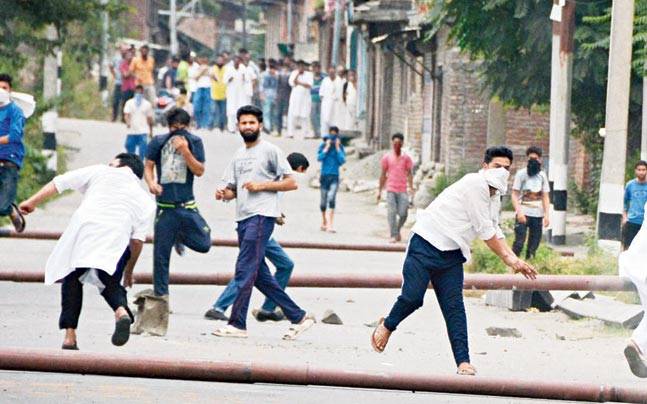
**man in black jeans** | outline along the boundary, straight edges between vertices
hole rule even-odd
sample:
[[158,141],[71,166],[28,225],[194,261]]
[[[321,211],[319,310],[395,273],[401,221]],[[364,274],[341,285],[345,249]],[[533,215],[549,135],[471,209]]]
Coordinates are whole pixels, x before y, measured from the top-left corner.
[[67,190],[77,190],[85,195],[82,203],[74,214],[47,261],[45,272],[45,283],[50,285],[61,280],[61,313],[58,326],[65,331],[63,349],[78,350],[76,331],[81,310],[83,295],[83,283],[95,285],[115,314],[115,330],[112,337],[112,344],[119,346],[124,344],[129,340],[130,328],[133,317],[127,305],[126,290],[120,284],[121,276],[125,275],[124,286],[132,286],[132,273],[142,248],[151,221],[155,211],[155,206],[147,192],[142,189],[140,181],[143,175],[144,167],[138,156],[124,153],[119,155],[108,165],[95,165],[74,170],[58,176],[19,206],[22,214],[29,214],[47,198]]
[[515,229],[515,238],[512,249],[516,256],[520,254],[526,241],[526,235],[528,235],[527,249],[525,255],[526,259],[534,257],[542,236],[542,227],[549,226],[549,184],[547,176],[541,169],[542,148],[531,146],[525,151],[528,159],[527,167],[518,170],[515,176],[512,188],[512,203],[516,214]]
[[23,232],[25,225],[24,219],[14,203],[17,195],[17,186],[19,175],[19,171],[22,165],[25,152],[23,141],[23,133],[25,118],[22,110],[10,98],[12,78],[9,74],[0,74],[0,217],[8,215],[17,232]]
[[167,113],[167,122],[171,133],[154,137],[148,145],[145,167],[145,179],[151,192],[157,197],[157,212],[154,231],[154,264],[153,275],[155,296],[168,296],[170,254],[174,245],[178,254],[182,255],[185,245],[194,251],[205,253],[209,251],[211,245],[210,228],[199,212],[193,195],[193,184],[194,176],[202,176],[204,172],[205,153],[202,140],[186,130],[190,122],[190,117],[187,112],[179,108],[174,108]]

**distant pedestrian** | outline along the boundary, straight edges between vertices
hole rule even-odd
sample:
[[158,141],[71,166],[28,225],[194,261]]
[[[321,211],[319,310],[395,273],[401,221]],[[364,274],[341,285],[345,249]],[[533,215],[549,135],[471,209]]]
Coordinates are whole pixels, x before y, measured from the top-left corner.
[[131,324],[134,318],[128,307],[126,289],[119,284],[124,275],[124,286],[133,286],[132,275],[155,211],[155,205],[140,184],[144,169],[141,160],[135,155],[123,153],[118,155],[109,165],[94,165],[71,171],[57,177],[28,199],[20,204],[20,210],[25,214],[31,214],[45,199],[68,190],[78,190],[84,194],[84,198],[49,256],[45,271],[45,284],[50,285],[61,280],[61,313],[58,327],[66,331],[62,349],[78,350],[76,331],[82,306],[84,283],[97,286],[101,294],[115,314],[115,327],[111,342],[116,346],[124,345],[129,339]]
[[[130,69],[131,64],[133,59],[133,51],[129,49],[124,53],[124,58],[121,63],[119,68],[121,75],[121,102],[123,106],[127,101],[133,97],[136,85],[136,78],[134,74]],[[123,111],[123,107],[121,107],[122,113]]]
[[401,230],[407,219],[410,201],[413,195],[413,161],[410,156],[402,152],[402,148],[404,143],[404,136],[400,133],[396,133],[391,137],[392,151],[384,155],[381,160],[381,165],[382,171],[379,182],[379,187],[377,197],[378,203],[381,198],[382,191],[386,186],[388,211],[387,215],[390,229],[391,243],[402,241]]
[[188,113],[180,108],[174,108],[167,113],[169,133],[154,137],[148,146],[145,167],[145,179],[150,191],[157,197],[157,212],[154,229],[153,272],[154,293],[158,296],[168,296],[170,255],[173,247],[180,256],[184,254],[185,246],[200,253],[207,253],[211,247],[210,228],[199,212],[193,191],[194,176],[203,176],[205,157],[202,139],[186,131],[190,121]]
[[162,77],[162,86],[166,91],[167,93],[172,94],[173,90],[177,87],[177,73],[180,60],[178,57],[174,56],[171,60],[169,68],[165,72]]
[[129,50],[125,44],[118,44],[117,49],[118,53],[112,58],[109,68],[114,80],[114,84],[112,102],[112,122],[116,121],[119,116],[122,112],[122,106],[126,100],[122,100],[122,88],[121,90],[122,80],[120,66],[125,57],[125,53]]
[[312,64],[313,84],[311,88],[311,113],[310,118],[315,137],[320,138],[322,134],[321,129],[321,102],[320,91],[322,82],[326,76],[321,71],[321,65],[317,62],[313,62]]
[[527,248],[525,255],[526,259],[534,257],[542,237],[542,227],[549,227],[549,195],[550,189],[547,176],[541,169],[542,149],[532,145],[526,151],[526,157],[528,158],[527,167],[518,170],[513,181],[511,200],[516,215],[515,222],[515,238],[512,249],[515,254],[519,256],[526,242],[526,234],[528,234]]
[[339,126],[342,131],[356,131],[358,126],[357,121],[357,106],[358,101],[357,94],[357,73],[353,70],[348,70],[346,74],[346,80],[343,86],[342,101],[342,111]]
[[[278,81],[276,105],[275,121],[272,123],[272,127],[277,131],[279,135],[283,134],[284,120],[288,112],[289,106],[289,102],[292,89],[289,82],[291,71],[289,63],[290,58],[287,58],[279,62],[278,75]],[[266,119],[270,119],[268,116]]]
[[236,216],[238,239],[240,249],[236,264],[235,281],[238,286],[236,295],[228,325],[213,332],[215,336],[247,338],[246,319],[252,288],[257,288],[280,307],[285,316],[293,325],[283,337],[292,340],[315,324],[314,317],[306,314],[284,291],[271,274],[265,260],[266,248],[277,220],[281,216],[278,193],[296,190],[297,186],[290,166],[279,148],[259,138],[262,128],[263,115],[261,110],[248,104],[237,111],[238,126],[245,145],[235,153],[224,175],[225,188],[216,190],[216,200],[229,200],[236,199]]
[[321,230],[335,233],[334,224],[334,214],[336,207],[336,196],[339,188],[340,180],[340,168],[346,161],[345,151],[339,136],[339,129],[333,125],[324,137],[318,149],[318,161],[321,162],[320,183],[320,208],[322,219]]
[[225,71],[226,69],[223,55],[221,54],[217,56],[217,58],[211,72],[211,92],[214,127],[219,129],[221,132],[225,130],[227,123],[227,111],[226,107],[227,103],[226,95],[227,91],[227,84],[225,81]]
[[226,93],[227,95],[227,121],[228,129],[231,133],[235,133],[236,129],[236,111],[243,106],[251,104],[251,94],[248,90],[250,89],[252,77],[249,74],[247,67],[243,64],[241,56],[235,56],[231,65],[226,66],[224,77],[227,87]]
[[130,65],[130,70],[134,75],[136,80],[136,84],[144,86],[144,96],[151,104],[155,103],[156,94],[155,87],[155,82],[153,72],[155,67],[154,60],[149,54],[150,50],[148,45],[143,45],[140,49],[140,56],[134,58]]
[[320,133],[323,135],[327,134],[331,126],[336,126],[341,116],[342,100],[344,81],[337,74],[335,68],[331,66],[328,69],[328,76],[322,80],[319,93],[321,101],[320,115]]
[[0,217],[9,217],[16,232],[24,231],[25,221],[15,203],[20,170],[22,166],[25,154],[24,135],[25,115],[19,106],[11,100],[12,84],[13,80],[11,76],[3,73],[0,77]]
[[[403,267],[403,281],[401,293],[387,317],[380,320],[371,337],[371,344],[376,352],[383,352],[392,334],[401,322],[422,306],[425,294],[431,282],[446,324],[458,375],[476,375],[476,370],[471,363],[469,354],[467,324],[463,299],[463,263],[471,258],[471,243],[478,237],[507,265],[527,278],[534,279],[537,273],[533,267],[517,257],[508,246],[498,223],[501,194],[505,193],[513,156],[512,151],[506,147],[493,147],[486,151],[481,172],[468,174],[447,188],[423,211],[419,212],[409,242]],[[430,351],[437,352],[439,347],[429,347]]]
[[190,77],[196,82],[195,93],[192,102],[193,103],[196,127],[198,129],[211,129],[213,124],[212,116],[211,95],[211,85],[210,68],[208,63],[208,59],[205,55],[198,58],[198,68],[190,70]]
[[138,154],[142,161],[146,154],[146,150],[148,137],[152,138],[153,128],[153,118],[154,114],[152,106],[148,100],[144,99],[144,91],[143,86],[138,85],[133,98],[127,101],[124,107],[124,116],[128,130],[128,134],[126,139],[125,146],[128,153],[133,154]]
[[176,87],[182,87],[187,88],[189,84],[189,69],[192,62],[192,58],[190,52],[187,52],[182,55],[181,59],[178,64],[176,75]]
[[[265,250],[265,258],[275,266],[276,270],[274,276],[281,289],[285,290],[288,283],[295,264],[278,242],[273,237],[268,240]],[[205,314],[205,318],[215,320],[219,320],[228,321],[229,319],[225,314],[228,307],[231,306],[236,298],[239,286],[233,278],[210,309]],[[267,297],[260,310],[252,310],[253,316],[259,321],[280,321],[286,319],[282,311],[276,310],[277,304]],[[292,153],[287,156],[287,160],[292,170],[298,173],[305,173],[309,166],[307,158],[302,153]],[[276,224],[281,226],[285,224],[285,215],[281,214],[276,220]]]
[[275,121],[274,117],[276,113],[278,82],[278,74],[274,60],[270,59],[269,65],[267,70],[261,74],[260,83],[260,98],[262,102],[263,115],[268,118],[263,126],[266,133],[270,133],[277,130],[274,126]]
[[288,114],[288,137],[293,137],[297,139],[303,139],[308,136],[310,125],[311,97],[310,90],[313,84],[313,77],[312,72],[307,71],[307,64],[301,60],[297,64],[297,69],[292,72],[289,79],[289,83],[292,88],[289,101]]
[[623,224],[622,239],[623,249],[628,249],[643,223],[645,212],[645,205],[647,202],[647,162],[641,160],[635,164],[635,178],[631,180],[626,184],[624,198],[624,206],[622,220]]

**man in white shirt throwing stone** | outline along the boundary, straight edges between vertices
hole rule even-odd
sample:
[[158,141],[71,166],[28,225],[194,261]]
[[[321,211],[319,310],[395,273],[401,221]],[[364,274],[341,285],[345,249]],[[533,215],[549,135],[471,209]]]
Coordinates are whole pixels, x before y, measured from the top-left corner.
[[470,245],[477,236],[512,269],[531,279],[536,277],[535,269],[515,255],[506,243],[498,221],[501,194],[505,193],[513,154],[509,148],[501,146],[487,149],[481,171],[468,174],[442,192],[424,211],[419,213],[410,240],[403,268],[403,283],[401,293],[387,317],[380,320],[371,337],[372,346],[378,353],[384,350],[392,333],[401,322],[421,306],[428,286],[431,282],[447,326],[450,342],[459,375],[476,375],[476,370],[470,363],[466,317],[463,299],[463,264],[470,259]]
[[71,171],[56,177],[35,194],[20,204],[19,209],[24,215],[33,212],[40,203],[53,195],[69,190],[77,190],[85,194],[83,201],[72,217],[68,226],[57,243],[46,264],[45,283],[49,285],[62,280],[62,309],[58,326],[66,331],[62,349],[78,350],[76,332],[82,304],[84,282],[97,286],[101,294],[114,312],[116,320],[112,343],[119,346],[128,342],[133,316],[127,305],[126,290],[119,283],[124,275],[124,286],[132,286],[132,274],[145,240],[147,231],[155,212],[155,203],[139,184],[145,170],[143,164],[137,155],[123,153],[118,155],[109,165],[95,165]]

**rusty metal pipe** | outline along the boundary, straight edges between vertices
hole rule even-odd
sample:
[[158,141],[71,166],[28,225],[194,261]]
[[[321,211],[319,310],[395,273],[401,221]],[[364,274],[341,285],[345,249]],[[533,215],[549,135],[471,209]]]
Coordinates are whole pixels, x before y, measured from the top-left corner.
[[[520,290],[559,290],[624,291],[636,290],[631,282],[615,276],[542,275],[535,280],[527,280],[520,275],[476,274],[465,274],[464,289],[481,290],[511,289]],[[391,288],[400,289],[403,278],[398,274],[358,274],[340,273],[338,274],[320,274],[308,275],[296,274],[291,277],[288,285],[294,287],[343,288]],[[230,273],[170,273],[170,284],[183,285],[226,285],[234,275]],[[27,282],[44,282],[44,273],[32,271],[0,271],[0,281]],[[142,284],[152,284],[152,273],[134,273],[134,282]]]
[[360,370],[342,370],[309,366],[289,366],[278,364],[247,362],[228,362],[174,359],[164,359],[127,355],[82,353],[82,352],[11,348],[0,348],[0,369],[9,370],[72,373],[127,377],[135,377],[245,383],[275,383],[295,385],[313,385],[358,388],[385,389],[517,397],[544,399],[573,400],[603,402],[607,401],[639,403],[647,403],[647,388],[611,386],[603,384],[537,380],[527,380],[481,377],[435,376],[415,374],[375,372]]

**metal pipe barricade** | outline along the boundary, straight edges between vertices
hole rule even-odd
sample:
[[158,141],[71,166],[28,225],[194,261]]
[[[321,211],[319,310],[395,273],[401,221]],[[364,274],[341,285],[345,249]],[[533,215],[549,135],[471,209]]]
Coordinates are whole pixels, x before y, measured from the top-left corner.
[[[602,291],[636,291],[631,281],[614,276],[547,275],[540,275],[534,280],[525,279],[521,275],[501,274],[475,274],[469,273],[465,274],[464,289],[479,290],[495,290],[499,289],[514,290],[563,290],[572,291],[579,290]],[[340,273],[338,274],[296,274],[291,276],[288,286],[295,287],[335,288],[400,289],[403,278],[398,274],[372,274]],[[226,285],[234,275],[230,273],[171,273],[169,283],[177,285]],[[44,273],[35,271],[0,271],[0,281],[27,282],[44,282]],[[147,284],[152,284],[152,273],[134,273],[134,283]]]
[[271,383],[297,385],[311,385],[358,388],[385,389],[499,396],[601,402],[605,401],[647,403],[647,388],[611,386],[605,384],[538,380],[526,380],[483,377],[445,376],[434,376],[418,374],[375,372],[360,370],[321,368],[309,365],[291,366],[277,364],[249,362],[226,362],[201,360],[165,359],[118,354],[98,354],[67,351],[58,351],[34,349],[0,348],[0,369],[8,370],[74,373],[126,377],[136,377],[243,383]]

